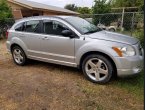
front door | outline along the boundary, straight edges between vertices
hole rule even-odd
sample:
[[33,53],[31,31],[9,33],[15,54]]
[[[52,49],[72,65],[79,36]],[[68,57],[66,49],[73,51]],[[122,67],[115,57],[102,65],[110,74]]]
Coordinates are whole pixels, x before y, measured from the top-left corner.
[[75,54],[74,51],[75,39],[71,39],[70,37],[65,37],[61,35],[62,31],[68,29],[68,27],[62,23],[57,21],[51,20],[44,20],[43,23],[44,32],[43,36],[40,37],[42,37],[41,44],[41,45],[43,56],[44,57],[48,59],[49,59],[50,62],[54,62],[59,64],[68,65],[74,65],[74,59],[75,61],[74,54]]

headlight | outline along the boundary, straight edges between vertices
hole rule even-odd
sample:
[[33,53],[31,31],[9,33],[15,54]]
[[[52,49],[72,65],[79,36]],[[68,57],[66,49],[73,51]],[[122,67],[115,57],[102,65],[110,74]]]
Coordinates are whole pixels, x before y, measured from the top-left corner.
[[116,52],[120,57],[127,56],[134,56],[135,55],[135,51],[133,47],[129,46],[125,46],[127,47],[112,47],[115,52],[116,50]]

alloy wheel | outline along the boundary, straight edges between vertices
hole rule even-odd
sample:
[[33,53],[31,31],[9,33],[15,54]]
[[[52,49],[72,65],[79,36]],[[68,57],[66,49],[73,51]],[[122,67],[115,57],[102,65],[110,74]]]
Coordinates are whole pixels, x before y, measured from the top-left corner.
[[108,75],[108,68],[104,61],[100,60],[102,59],[95,58],[91,58],[93,59],[90,59],[86,62],[85,67],[86,74],[87,74],[89,78],[95,81],[101,81],[105,79]]
[[14,59],[16,63],[21,64],[23,63],[24,57],[20,49],[14,49],[13,54]]

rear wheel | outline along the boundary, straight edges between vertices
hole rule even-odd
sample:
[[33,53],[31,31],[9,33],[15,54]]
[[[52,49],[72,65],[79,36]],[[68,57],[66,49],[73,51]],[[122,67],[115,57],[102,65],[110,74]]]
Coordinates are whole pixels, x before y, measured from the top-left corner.
[[25,54],[23,50],[18,46],[14,46],[12,49],[12,54],[14,62],[18,65],[22,66],[26,64],[27,59]]
[[97,55],[93,54],[95,55],[90,55],[85,58],[82,64],[82,69],[84,74],[86,78],[92,82],[101,84],[109,82],[113,74],[113,67],[111,62],[105,57],[101,55]]

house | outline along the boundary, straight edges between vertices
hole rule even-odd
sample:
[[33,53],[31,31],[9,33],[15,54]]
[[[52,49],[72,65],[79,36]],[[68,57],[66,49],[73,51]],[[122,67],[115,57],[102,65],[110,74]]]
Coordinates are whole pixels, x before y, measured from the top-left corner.
[[45,4],[39,3],[33,1],[23,0],[7,0],[8,4],[12,10],[13,17],[16,19],[20,19],[20,18],[33,16],[46,15],[77,15],[80,14],[75,12],[62,8],[58,7]]

